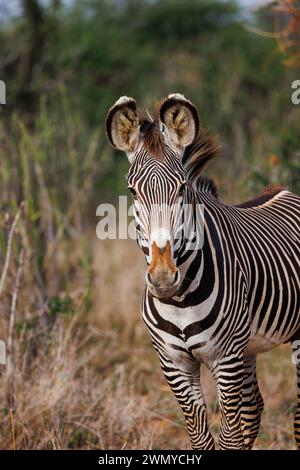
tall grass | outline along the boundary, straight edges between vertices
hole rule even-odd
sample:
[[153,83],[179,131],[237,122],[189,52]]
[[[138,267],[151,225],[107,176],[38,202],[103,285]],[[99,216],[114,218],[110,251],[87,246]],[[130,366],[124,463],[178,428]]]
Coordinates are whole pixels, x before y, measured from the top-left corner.
[[[181,412],[162,376],[158,361],[140,317],[139,308],[144,282],[144,261],[133,241],[98,241],[95,235],[95,209],[105,195],[114,191],[109,186],[127,166],[124,155],[117,160],[107,147],[102,128],[92,129],[69,106],[64,98],[60,110],[56,115],[49,115],[44,102],[35,123],[29,126],[17,115],[0,123],[0,202],[0,338],[7,344],[7,367],[0,366],[0,448],[10,449],[113,448],[188,448],[188,441]],[[262,437],[257,445],[266,448],[293,447],[291,418],[286,425],[285,415],[291,416],[293,405],[293,375],[286,352],[284,371],[275,368],[272,355],[262,367],[263,389],[272,397],[276,394],[275,406],[284,406],[275,423],[272,409],[266,416]],[[226,195],[227,200],[234,200],[240,191],[250,196],[249,188],[239,190],[246,172],[235,182],[235,167],[224,175],[224,164],[221,160],[214,169],[223,187],[231,188]],[[206,372],[204,382],[211,422],[214,430],[218,428],[218,412],[215,388]],[[257,162],[263,153],[257,153]]]
[[[55,448],[57,440],[55,428],[42,431],[37,427],[44,415],[62,406],[62,396],[70,397],[69,391],[77,381],[72,382],[87,360],[76,355],[90,337],[85,318],[91,304],[92,286],[91,250],[84,219],[90,201],[85,195],[91,193],[93,170],[99,150],[101,134],[82,135],[82,124],[74,113],[70,122],[66,111],[61,122],[54,126],[42,102],[40,114],[33,128],[28,128],[23,120],[16,115],[9,121],[0,123],[0,158],[2,169],[0,176],[1,219],[0,224],[0,259],[2,267],[1,294],[0,338],[7,343],[7,369],[0,371],[3,379],[1,383],[2,447],[22,447],[47,446],[50,439]],[[34,442],[31,435],[40,436],[41,442]],[[31,424],[27,423],[29,415]]]
[[[125,364],[137,336],[141,355],[144,351],[145,333],[137,315],[140,289],[135,286],[133,295],[126,298],[125,292],[130,289],[130,284],[139,285],[137,278],[128,277],[121,294],[120,284],[110,291],[111,275],[110,265],[116,262],[109,255],[110,245],[96,245],[95,233],[97,199],[94,186],[99,189],[109,161],[103,149],[103,133],[101,129],[90,130],[75,113],[68,110],[68,103],[64,100],[61,121],[49,117],[43,103],[36,123],[30,128],[16,115],[10,121],[1,123],[1,137],[0,158],[3,170],[0,175],[1,220],[0,231],[2,275],[0,279],[1,292],[0,339],[5,340],[7,348],[7,367],[0,366],[0,448],[105,448],[126,446],[127,441],[134,447],[151,447],[151,438],[140,430],[140,420],[144,413],[144,407],[138,406],[139,392],[144,386],[141,369]],[[122,313],[121,303],[125,309],[132,305],[133,322]],[[120,265],[115,264],[114,269],[121,279]]]

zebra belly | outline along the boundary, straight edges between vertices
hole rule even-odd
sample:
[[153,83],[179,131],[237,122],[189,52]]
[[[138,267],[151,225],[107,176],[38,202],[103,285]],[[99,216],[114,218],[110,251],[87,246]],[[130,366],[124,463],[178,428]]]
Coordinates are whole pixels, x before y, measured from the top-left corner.
[[261,353],[266,352],[272,349],[285,342],[285,340],[284,339],[272,338],[267,337],[260,334],[257,334],[250,340],[244,352],[245,355],[255,355]]

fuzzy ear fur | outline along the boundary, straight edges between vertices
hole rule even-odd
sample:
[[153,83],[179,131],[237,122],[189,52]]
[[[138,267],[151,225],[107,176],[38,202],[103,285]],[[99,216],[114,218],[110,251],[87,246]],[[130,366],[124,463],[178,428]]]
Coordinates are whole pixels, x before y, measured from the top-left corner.
[[160,119],[166,126],[168,130],[171,142],[175,147],[184,148],[191,144],[195,140],[198,135],[200,126],[198,114],[196,107],[181,94],[170,94],[163,102],[160,109]]
[[111,107],[108,113],[106,121],[106,128],[107,136],[112,145],[118,149],[129,153],[135,150],[138,142],[139,129],[140,125],[139,119],[137,111],[136,102],[133,98],[123,96]]

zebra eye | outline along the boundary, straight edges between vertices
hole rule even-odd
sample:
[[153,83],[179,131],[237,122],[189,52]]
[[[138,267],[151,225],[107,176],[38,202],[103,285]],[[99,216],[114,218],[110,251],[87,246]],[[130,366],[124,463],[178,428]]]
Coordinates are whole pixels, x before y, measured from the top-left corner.
[[133,197],[136,197],[136,192],[134,188],[132,187],[128,187],[128,188],[130,191]]

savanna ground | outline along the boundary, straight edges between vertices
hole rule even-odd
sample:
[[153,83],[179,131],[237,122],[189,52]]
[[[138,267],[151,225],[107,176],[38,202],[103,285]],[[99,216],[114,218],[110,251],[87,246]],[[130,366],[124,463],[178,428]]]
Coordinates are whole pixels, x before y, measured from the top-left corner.
[[[129,170],[127,159],[109,148],[104,133],[104,119],[108,108],[121,94],[133,95],[144,105],[175,91],[183,92],[198,106],[202,124],[219,133],[224,144],[224,155],[208,170],[219,185],[221,198],[226,202],[237,203],[255,195],[268,183],[286,184],[297,193],[300,189],[299,107],[291,105],[291,82],[299,77],[299,71],[285,67],[298,64],[298,52],[289,56],[285,44],[299,46],[299,12],[291,23],[293,42],[286,32],[283,45],[267,35],[253,34],[252,27],[272,30],[274,12],[267,10],[250,19],[250,27],[244,27],[245,16],[236,3],[216,0],[98,1],[75,1],[65,8],[63,2],[23,1],[19,16],[0,23],[0,78],[7,82],[7,106],[0,108],[0,339],[6,341],[7,365],[0,365],[0,449],[188,449],[189,445],[182,414],[162,375],[157,357],[140,316],[140,305],[144,282],[145,262],[134,241],[101,241],[96,238],[96,207],[102,202],[117,202],[117,195],[126,193],[125,173]],[[293,449],[293,413],[296,401],[295,374],[289,347],[284,346],[258,358],[258,376],[265,403],[261,432],[255,446],[259,449]],[[218,428],[218,409],[215,388],[207,371],[203,369],[203,385],[212,429],[215,434]],[[300,5],[296,0],[279,2],[282,8]]]
[[[182,414],[160,370],[159,363],[141,319],[139,308],[145,268],[143,256],[132,241],[108,241],[101,249],[102,241],[95,241],[95,272],[103,282],[97,294],[95,309],[93,317],[99,328],[114,331],[116,357],[108,347],[107,360],[115,374],[121,373],[125,379],[125,389],[121,392],[115,389],[116,401],[122,408],[118,410],[121,422],[116,421],[116,431],[124,425],[123,431],[111,435],[104,447],[115,448],[118,441],[118,448],[181,449],[189,449],[189,443]],[[291,361],[290,347],[283,346],[259,357],[258,364],[258,376],[265,402],[265,411],[263,415],[261,431],[255,446],[256,449],[293,449],[293,416],[296,400],[295,371]],[[219,423],[218,406],[215,385],[209,371],[203,366],[203,385],[209,416],[209,421],[213,431],[216,436]],[[103,264],[104,252],[110,252],[110,260]],[[100,303],[104,308],[104,316],[101,308],[101,319],[97,307]],[[131,384],[126,392],[126,383]],[[132,267],[126,270],[126,266]]]
[[[99,241],[92,232],[89,241],[91,246],[93,289],[90,310],[88,315],[83,307],[82,289],[80,280],[70,297],[53,300],[33,319],[27,320],[15,317],[16,327],[12,347],[12,375],[2,372],[1,391],[1,428],[0,447],[8,449],[62,449],[66,448],[107,449],[189,449],[189,444],[182,414],[162,375],[157,357],[140,316],[139,308],[143,286],[145,262],[134,241]],[[293,449],[293,414],[296,396],[294,367],[291,362],[291,353],[289,347],[282,347],[260,357],[258,363],[258,375],[266,405],[261,430],[255,449]],[[217,434],[219,419],[215,386],[209,372],[203,367],[203,385],[212,431]],[[23,305],[18,312],[25,310]]]

